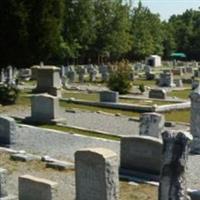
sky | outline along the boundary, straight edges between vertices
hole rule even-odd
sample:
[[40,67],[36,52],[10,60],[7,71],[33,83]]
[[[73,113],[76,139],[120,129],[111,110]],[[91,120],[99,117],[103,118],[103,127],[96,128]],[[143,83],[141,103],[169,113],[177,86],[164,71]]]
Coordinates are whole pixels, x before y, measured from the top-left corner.
[[[141,0],[143,4],[144,5],[150,8],[151,11],[155,13],[159,13],[161,17],[162,20],[166,20],[169,19],[170,16],[174,14],[179,14],[183,13],[186,9],[191,9],[189,8],[195,9],[197,10],[200,6],[200,0]],[[136,6],[139,0],[132,0],[134,6]]]

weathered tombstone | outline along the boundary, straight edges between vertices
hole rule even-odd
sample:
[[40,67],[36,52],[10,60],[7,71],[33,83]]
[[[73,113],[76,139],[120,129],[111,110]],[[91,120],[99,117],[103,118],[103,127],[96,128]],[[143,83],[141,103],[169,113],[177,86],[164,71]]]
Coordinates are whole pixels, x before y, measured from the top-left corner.
[[0,200],[17,200],[17,197],[12,195],[9,195],[7,189],[7,179],[8,173],[6,169],[4,169],[0,168]]
[[59,101],[57,97],[49,95],[50,94],[40,94],[38,95],[34,95],[31,99],[31,116],[30,120],[34,122],[43,123],[50,123],[54,121],[56,121],[56,119],[59,119],[60,115]]
[[4,116],[0,116],[0,143],[2,144],[11,145],[9,144],[14,144],[16,141],[16,123],[14,119],[9,117]]
[[200,89],[199,87],[193,91],[190,95],[191,103],[191,120],[190,125],[191,133],[194,139],[191,146],[191,151],[195,153],[200,153]]
[[161,132],[163,131],[165,122],[165,116],[157,113],[142,113],[140,117],[140,129],[139,133],[140,135],[156,137],[158,138],[161,137]]
[[57,185],[59,185],[55,182],[54,182],[44,179],[37,178],[29,175],[25,175],[19,177],[19,200],[59,200],[57,194]]
[[181,79],[174,79],[174,83],[176,87],[183,87],[183,83]]
[[162,73],[160,74],[159,85],[161,87],[173,87],[174,85],[173,78],[173,74],[171,73]]
[[156,174],[154,175],[159,175],[160,171],[161,162],[162,148],[162,143],[161,139],[156,138],[147,136],[134,136],[132,137],[122,137],[121,140],[121,154],[120,152],[121,158],[120,165],[122,169],[129,170],[137,171],[145,173]]
[[112,151],[107,149],[99,148],[92,149],[88,149],[77,151],[75,154],[75,162],[76,184],[76,200],[119,200],[119,187],[118,166],[118,162],[117,155]]
[[173,131],[166,131],[162,134],[163,140],[163,150],[162,163],[160,180],[159,191],[159,200],[189,200],[187,193],[186,176],[186,168],[188,157],[189,149],[189,145],[192,140],[192,136],[189,132]]
[[166,99],[167,92],[163,89],[151,89],[149,92],[149,98],[164,99]]
[[40,93],[47,93],[51,95],[57,96],[61,96],[61,91],[60,93],[61,85],[60,72],[60,68],[58,68],[54,66],[42,66],[44,67],[37,68],[37,88],[33,90],[35,91],[33,92]]
[[119,99],[119,93],[114,91],[101,91],[100,94],[100,102],[106,102],[117,103]]
[[5,169],[0,168],[0,199],[7,196],[8,195],[6,187],[7,181],[7,170]]

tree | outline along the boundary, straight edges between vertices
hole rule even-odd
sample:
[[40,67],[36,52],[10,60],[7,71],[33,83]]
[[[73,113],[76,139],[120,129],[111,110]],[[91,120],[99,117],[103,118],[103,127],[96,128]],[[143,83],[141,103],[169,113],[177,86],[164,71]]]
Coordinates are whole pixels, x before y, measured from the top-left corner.
[[124,94],[128,93],[132,86],[132,84],[129,78],[130,72],[131,74],[131,69],[128,62],[126,61],[122,61],[122,62],[114,64],[114,68],[110,75],[109,80],[107,84],[109,89],[110,89],[114,91],[118,91],[120,94]]
[[100,1],[96,0],[94,4],[95,6],[95,12],[96,22],[95,26],[96,32],[96,39],[92,46],[91,47],[91,51],[93,54],[93,56],[98,56],[96,57],[103,56],[112,57],[116,58],[129,51],[131,46],[131,38],[129,30],[130,30],[129,11],[129,7],[126,5],[122,5],[122,2],[119,0],[114,1],[112,0],[102,0]]
[[27,28],[27,24],[30,19],[29,18],[28,11],[26,8],[25,1],[21,0],[1,0],[0,3],[0,31],[0,61],[1,65],[20,64],[27,61],[27,44],[28,36],[29,36]]
[[64,0],[35,0],[29,1],[31,0],[26,0],[26,4],[29,11],[30,19],[28,24],[28,28],[29,36],[28,45],[30,49],[30,54],[29,56],[33,64],[34,63],[39,63],[40,61],[49,62],[53,60],[60,52],[61,45],[62,39],[61,35],[63,27],[64,19],[64,9],[65,7]]
[[159,15],[151,13],[150,11],[147,7],[143,7],[143,6],[141,2],[139,2],[138,7],[133,9],[132,14],[132,20],[131,18],[132,24],[131,33],[133,37],[133,43],[131,53],[130,51],[131,58],[139,59],[143,59],[147,56],[151,54],[155,54],[162,55],[163,51],[163,44],[162,46],[163,39],[162,24],[160,20]]

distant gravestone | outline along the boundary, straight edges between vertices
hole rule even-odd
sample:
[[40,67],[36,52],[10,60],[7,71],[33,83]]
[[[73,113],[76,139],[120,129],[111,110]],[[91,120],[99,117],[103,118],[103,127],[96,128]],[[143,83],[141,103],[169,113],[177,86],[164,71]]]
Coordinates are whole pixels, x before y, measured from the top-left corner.
[[60,118],[60,114],[59,101],[57,97],[46,94],[41,94],[37,95],[34,95],[31,100],[31,118],[30,120],[34,122],[48,123]]
[[161,132],[163,131],[165,123],[165,120],[164,115],[163,115],[156,113],[142,113],[140,117],[140,129],[139,133],[140,135],[149,136],[160,138],[161,136]]
[[189,150],[189,146],[192,140],[192,136],[189,132],[173,131],[166,131],[162,134],[163,140],[163,156],[162,163],[160,180],[159,189],[159,200],[188,200],[187,188],[186,181],[186,173],[187,165]]
[[14,144],[16,141],[16,123],[14,119],[9,117],[4,116],[0,116],[0,143],[3,144]]
[[149,98],[162,99],[166,99],[166,95],[167,95],[166,91],[163,89],[151,89],[149,92]]
[[172,73],[169,73],[165,72],[167,73],[162,73],[160,74],[159,85],[161,87],[173,87],[174,86],[173,75]]
[[104,91],[100,92],[100,102],[108,102],[117,103],[119,99],[119,93],[114,91]]
[[135,136],[133,137],[122,137],[121,140],[121,159],[120,164],[122,169],[137,171],[145,173],[156,174],[157,176],[160,172],[161,161],[162,149],[162,142],[160,139],[152,137],[146,136]]
[[37,178],[29,175],[19,176],[19,200],[59,200],[57,194],[57,183],[44,179]]
[[76,184],[76,200],[119,200],[119,185],[118,168],[118,164],[117,155],[113,152],[111,150],[99,148],[93,149],[88,149],[77,151],[75,154],[75,162]]

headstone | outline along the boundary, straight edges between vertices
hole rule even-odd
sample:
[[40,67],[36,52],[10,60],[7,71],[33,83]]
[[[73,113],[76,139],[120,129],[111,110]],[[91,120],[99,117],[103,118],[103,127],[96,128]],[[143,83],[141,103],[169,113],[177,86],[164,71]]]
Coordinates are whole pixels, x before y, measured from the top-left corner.
[[75,154],[75,162],[76,184],[76,200],[119,200],[119,188],[118,165],[118,160],[116,154],[110,150],[101,148],[95,148],[93,149],[88,149],[77,151]]
[[174,79],[174,83],[176,87],[183,87],[183,83],[181,79]]
[[38,94],[40,95],[36,95],[32,96],[31,101],[31,121],[41,123],[50,123],[60,118],[60,114],[59,101],[57,97],[46,94]]
[[159,200],[188,200],[186,180],[186,168],[188,157],[189,149],[189,145],[192,139],[192,135],[189,135],[191,134],[187,132],[175,131],[166,131],[162,134],[163,140],[163,156],[162,163],[160,180],[159,189]]
[[190,95],[191,103],[191,118],[190,125],[191,133],[194,139],[191,146],[191,151],[195,153],[200,153],[200,89],[199,87],[193,91]]
[[173,78],[173,74],[171,73],[162,73],[160,74],[159,85],[161,87],[173,87],[174,85]]
[[7,170],[5,169],[0,168],[0,199],[7,196],[8,195],[6,187],[7,183]]
[[29,175],[25,175],[19,177],[19,200],[59,200],[57,194],[57,185],[59,185],[55,182],[54,182],[44,179],[37,178]]
[[61,96],[61,92],[60,91],[61,87],[60,70],[60,69],[54,66],[42,66],[44,67],[37,68],[37,87],[34,91],[34,92],[41,93],[47,93],[51,95],[57,96]]
[[3,83],[5,82],[6,78],[5,77],[5,73],[3,68],[2,67],[0,74],[0,82]]
[[151,89],[149,92],[149,98],[162,99],[166,99],[166,95],[167,95],[166,91],[163,89]]
[[17,197],[12,195],[9,195],[7,189],[7,179],[8,173],[6,169],[4,169],[0,168],[0,200],[17,200]]
[[16,142],[16,123],[14,119],[9,117],[4,116],[0,116],[0,144],[4,144],[8,145],[13,144]]
[[156,113],[142,113],[140,117],[140,129],[139,133],[140,135],[149,136],[160,138],[161,136],[161,132],[163,131],[165,123],[165,119],[164,115],[163,115]]
[[156,174],[154,175],[159,175],[160,171],[161,162],[162,148],[162,142],[160,139],[152,137],[146,136],[134,136],[132,137],[122,137],[121,140],[121,154],[120,152],[121,157],[120,161],[122,170],[123,169],[137,171],[145,173]]
[[117,103],[119,99],[119,93],[118,92],[110,91],[101,91],[100,94],[100,102],[106,102]]

